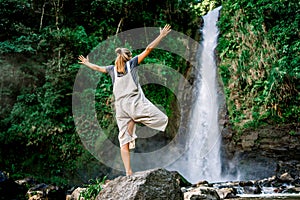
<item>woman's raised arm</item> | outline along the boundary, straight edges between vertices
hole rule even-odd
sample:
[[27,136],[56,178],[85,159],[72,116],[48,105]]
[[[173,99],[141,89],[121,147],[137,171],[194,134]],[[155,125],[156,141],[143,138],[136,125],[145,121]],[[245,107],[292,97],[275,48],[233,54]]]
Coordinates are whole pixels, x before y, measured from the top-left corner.
[[167,34],[171,32],[171,27],[168,23],[161,31],[160,29],[160,33],[159,35],[154,41],[150,43],[142,53],[138,55],[138,64],[142,62],[150,53],[160,42],[166,35],[167,37]]
[[103,73],[107,73],[106,68],[104,67],[99,66],[95,64],[89,62],[88,55],[85,59],[85,57],[81,55],[77,58],[81,61],[79,63],[84,65],[92,69]]

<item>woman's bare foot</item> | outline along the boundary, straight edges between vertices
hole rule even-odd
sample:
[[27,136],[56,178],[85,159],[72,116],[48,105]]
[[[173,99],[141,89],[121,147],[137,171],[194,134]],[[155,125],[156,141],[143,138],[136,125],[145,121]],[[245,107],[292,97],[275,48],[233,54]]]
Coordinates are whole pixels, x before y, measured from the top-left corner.
[[130,171],[126,171],[126,176],[131,176],[133,174],[132,170],[128,170]]

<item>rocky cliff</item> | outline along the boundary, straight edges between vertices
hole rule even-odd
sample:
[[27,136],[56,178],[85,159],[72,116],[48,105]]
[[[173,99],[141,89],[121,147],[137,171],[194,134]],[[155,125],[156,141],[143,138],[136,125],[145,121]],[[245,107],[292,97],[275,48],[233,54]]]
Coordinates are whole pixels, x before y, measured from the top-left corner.
[[290,173],[294,178],[300,176],[300,130],[294,125],[279,126],[265,126],[258,129],[257,130],[251,129],[245,131],[239,135],[233,131],[228,127],[224,128],[222,132],[223,140],[222,151],[223,155],[224,171],[237,174],[243,179],[264,178],[274,174],[280,174],[286,172]]

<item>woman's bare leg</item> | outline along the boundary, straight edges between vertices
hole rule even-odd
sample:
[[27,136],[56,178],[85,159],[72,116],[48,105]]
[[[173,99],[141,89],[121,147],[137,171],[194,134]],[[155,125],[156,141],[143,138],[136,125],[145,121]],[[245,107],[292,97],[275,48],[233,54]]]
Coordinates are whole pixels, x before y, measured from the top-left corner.
[[[130,156],[129,143],[126,144],[121,147],[121,155],[126,172],[127,177],[128,175],[132,175],[132,171],[130,163]],[[127,130],[130,135],[134,134],[133,133],[133,130],[135,122],[132,120],[128,122],[128,126]]]
[[132,175],[132,171],[130,163],[130,158],[129,143],[126,144],[121,147],[121,155],[123,162],[126,172],[127,177],[128,175]]

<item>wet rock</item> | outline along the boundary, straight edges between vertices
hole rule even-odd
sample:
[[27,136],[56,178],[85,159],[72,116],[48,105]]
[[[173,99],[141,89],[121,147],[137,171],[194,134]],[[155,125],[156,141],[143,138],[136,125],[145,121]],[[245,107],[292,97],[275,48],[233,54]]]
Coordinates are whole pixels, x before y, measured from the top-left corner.
[[294,187],[290,189],[290,193],[300,193],[300,187]]
[[193,186],[197,187],[204,186],[208,186],[209,184],[209,182],[205,180],[204,181],[200,181]]
[[256,181],[256,184],[260,185],[262,187],[270,187],[272,186],[272,182],[273,183],[277,180],[276,176],[274,176],[260,180]]
[[276,171],[278,176],[279,176],[285,173],[289,173],[293,178],[298,177],[300,176],[300,161],[296,160],[290,160],[285,162],[281,161],[278,162],[277,165]]
[[217,189],[206,187],[200,187],[201,194],[207,195],[206,196],[206,198],[212,200],[220,200],[220,198],[216,190]]
[[242,181],[238,184],[243,187],[244,186],[252,186],[255,184],[251,181]]
[[287,183],[294,181],[294,180],[289,173],[286,173],[282,174],[279,178],[280,181],[285,182],[289,182]]
[[299,187],[295,187],[291,186],[289,187],[285,187],[282,189],[282,193],[299,194],[300,192],[300,188]]
[[261,194],[262,190],[260,186],[258,185],[255,185],[251,186],[244,186],[243,189],[245,194]]
[[194,195],[190,195],[192,196],[187,199],[191,200],[203,200],[207,199],[206,196],[207,195],[197,194],[192,194]]
[[233,198],[237,197],[236,195],[237,193],[235,189],[233,188],[220,188],[222,189],[218,189],[217,192],[220,198],[223,199]]
[[110,200],[122,200],[126,199],[147,200],[159,199],[172,200],[178,200],[183,199],[183,194],[179,185],[178,181],[172,173],[164,169],[159,168],[155,169],[133,173],[135,174],[131,176],[122,176],[110,181],[97,196],[95,200],[103,200],[101,199]]
[[300,187],[300,177],[298,177],[298,178],[294,180],[292,184],[296,186],[296,187]]
[[300,136],[297,134],[293,135],[289,134],[291,130],[296,130],[295,132],[299,132],[300,129],[291,124],[285,124],[287,125],[275,126],[270,125],[262,127],[259,129],[248,129],[243,132],[242,135],[237,135],[237,133],[228,127],[228,133],[222,133],[222,140],[223,144],[222,149],[223,154],[222,157],[226,172],[235,175],[235,171],[230,168],[230,163],[235,163],[234,169],[241,173],[239,175],[242,180],[257,179],[262,179],[266,177],[274,175],[275,170],[277,177],[286,172],[288,172],[294,179],[300,176]]
[[184,200],[200,199],[211,200],[220,200],[220,197],[216,189],[209,187],[203,187],[201,186],[190,190],[189,191],[184,193]]
[[36,184],[37,184],[36,180],[31,177],[26,177],[26,178],[14,181],[16,182],[16,183],[22,186],[32,186]]
[[295,179],[291,182],[286,182],[286,180],[291,180],[289,174],[282,174],[281,179],[275,175],[268,178],[265,178],[261,180],[237,181],[229,182],[205,183],[206,186],[198,184],[193,185],[190,187],[184,187],[183,191],[185,200],[196,199],[218,199],[218,197],[214,196],[214,191],[216,191],[220,199],[231,199],[229,198],[238,199],[244,199],[238,196],[247,194],[252,195],[276,194],[280,193],[282,195],[287,194],[300,195],[300,186],[297,186],[296,183],[299,179]]

